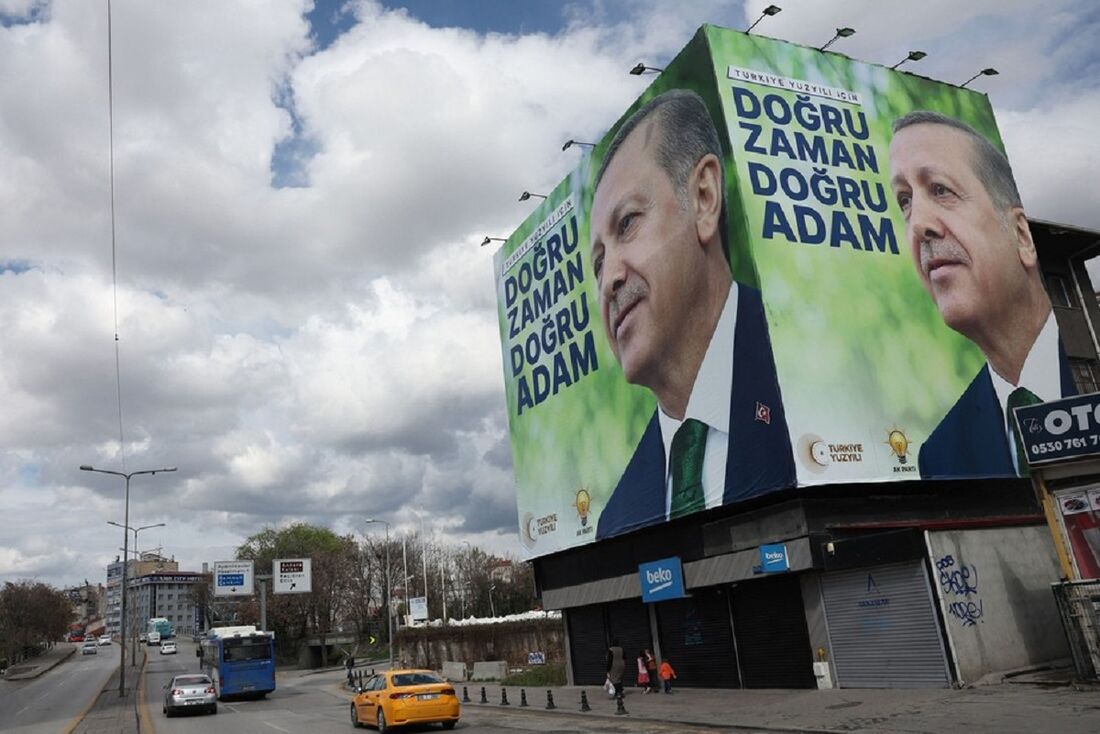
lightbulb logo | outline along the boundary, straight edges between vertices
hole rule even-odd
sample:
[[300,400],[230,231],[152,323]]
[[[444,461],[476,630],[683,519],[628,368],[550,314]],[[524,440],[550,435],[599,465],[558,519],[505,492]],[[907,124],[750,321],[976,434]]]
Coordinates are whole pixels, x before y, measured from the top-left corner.
[[532,513],[528,512],[523,515],[520,523],[521,537],[522,542],[526,547],[531,548],[535,545],[537,533],[535,526],[535,519]]
[[586,527],[590,508],[591,500],[590,494],[587,488],[583,487],[575,493],[575,500],[574,505],[577,511],[582,527]]
[[908,439],[902,430],[895,428],[889,431],[886,443],[891,449],[900,464],[904,465],[908,463],[907,453],[910,443]]

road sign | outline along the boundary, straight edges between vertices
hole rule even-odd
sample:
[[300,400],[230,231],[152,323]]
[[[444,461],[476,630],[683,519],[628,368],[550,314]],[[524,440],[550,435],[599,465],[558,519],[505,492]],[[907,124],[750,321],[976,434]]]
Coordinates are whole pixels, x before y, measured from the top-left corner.
[[410,617],[415,621],[426,621],[428,618],[427,601],[426,597],[414,597],[409,600]]
[[300,559],[274,559],[273,564],[273,593],[278,594],[309,593],[311,589],[311,559],[307,558]]
[[254,564],[252,560],[246,561],[216,561],[214,565],[214,596],[252,596],[254,587]]

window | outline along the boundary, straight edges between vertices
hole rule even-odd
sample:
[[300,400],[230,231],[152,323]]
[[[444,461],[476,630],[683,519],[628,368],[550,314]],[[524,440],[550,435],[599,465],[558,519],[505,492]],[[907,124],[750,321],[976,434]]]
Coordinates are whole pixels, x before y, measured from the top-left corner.
[[1054,306],[1069,308],[1076,308],[1078,305],[1075,292],[1072,285],[1066,277],[1059,275],[1048,274],[1046,278],[1047,290],[1050,298]]
[[1069,360],[1072,371],[1075,385],[1080,393],[1084,394],[1096,392],[1098,391],[1096,372],[1092,361],[1085,359],[1071,359]]

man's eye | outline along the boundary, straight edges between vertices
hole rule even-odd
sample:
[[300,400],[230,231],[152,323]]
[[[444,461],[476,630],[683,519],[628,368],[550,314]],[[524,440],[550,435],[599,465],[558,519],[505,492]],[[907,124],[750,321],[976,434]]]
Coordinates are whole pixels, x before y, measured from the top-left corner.
[[620,237],[625,234],[637,216],[635,213],[630,213],[624,215],[618,222],[617,232]]
[[604,259],[602,254],[595,256],[593,263],[593,267],[594,273],[598,280],[600,276],[602,271],[603,259]]
[[911,195],[907,193],[899,193],[897,196],[897,202],[901,209],[904,211],[908,209],[911,203]]
[[944,196],[953,193],[948,187],[944,185],[939,183],[932,184],[932,191],[935,196]]

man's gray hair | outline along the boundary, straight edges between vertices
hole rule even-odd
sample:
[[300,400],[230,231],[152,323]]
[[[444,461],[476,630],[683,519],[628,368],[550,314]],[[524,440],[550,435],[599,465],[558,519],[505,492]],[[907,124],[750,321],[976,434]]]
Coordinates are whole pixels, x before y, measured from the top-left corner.
[[723,253],[727,260],[727,213],[723,153],[716,128],[706,104],[696,92],[684,89],[675,89],[658,95],[633,113],[620,127],[609,145],[595,179],[594,190],[598,187],[606,171],[625,139],[641,124],[652,116],[655,136],[653,143],[656,162],[669,178],[682,208],[689,209],[688,182],[693,167],[707,154],[715,154],[719,163],[720,189],[722,198],[719,227]]
[[894,135],[908,127],[921,124],[929,124],[942,125],[962,132],[971,142],[973,154],[971,163],[975,174],[984,186],[995,206],[1003,211],[1022,206],[1020,197],[1008,159],[1004,154],[973,128],[960,120],[929,110],[918,110],[909,113],[895,120],[892,127]]

